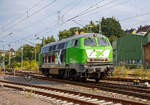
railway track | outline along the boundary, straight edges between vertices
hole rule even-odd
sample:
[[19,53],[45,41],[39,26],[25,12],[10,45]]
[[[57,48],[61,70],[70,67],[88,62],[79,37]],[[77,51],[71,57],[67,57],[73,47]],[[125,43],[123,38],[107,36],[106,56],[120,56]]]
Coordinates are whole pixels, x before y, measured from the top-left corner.
[[[136,79],[128,78],[108,78],[105,80],[114,81],[123,81],[128,82],[132,82]],[[145,82],[149,82],[150,84],[150,80],[146,79],[140,79],[139,78],[140,82],[144,83]]]
[[20,91],[25,91],[30,92],[31,90],[34,94],[41,95],[45,98],[49,100],[53,100],[54,98],[60,101],[60,103],[63,103],[64,100],[68,102],[64,104],[67,105],[75,105],[73,104],[82,105],[149,105],[147,104],[136,102],[120,99],[109,97],[107,97],[96,95],[84,93],[71,91],[60,89],[53,88],[41,86],[27,84],[17,83],[6,81],[0,80],[0,82],[1,86],[5,86],[4,87],[16,89]]
[[[137,87],[123,84],[119,84],[104,82],[94,83],[96,82],[87,82],[83,83],[74,81],[63,80],[52,78],[45,77],[40,75],[35,74],[31,74],[32,77],[35,78],[39,79],[52,81],[61,82],[69,84],[81,86],[91,88],[95,88],[106,91],[117,93],[125,95],[138,97],[144,99],[148,99],[149,101],[150,97],[150,90],[141,88],[142,87]],[[18,74],[23,76],[25,74],[20,73]]]
[[89,88],[96,88],[102,90],[116,93],[123,94],[125,95],[138,97],[144,99],[148,99],[149,101],[150,97],[150,90],[142,88],[131,86],[122,84],[118,84],[103,82],[96,83],[94,82],[90,83],[92,82],[83,82],[85,83],[73,81],[63,80],[51,78],[41,77],[43,78],[39,77],[38,78],[38,79],[42,79],[46,80],[53,81],[61,82],[69,84],[81,86]]

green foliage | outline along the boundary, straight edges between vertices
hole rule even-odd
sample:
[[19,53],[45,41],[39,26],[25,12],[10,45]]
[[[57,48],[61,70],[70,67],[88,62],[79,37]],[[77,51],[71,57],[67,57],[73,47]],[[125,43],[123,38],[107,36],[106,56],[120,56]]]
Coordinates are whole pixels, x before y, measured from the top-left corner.
[[21,68],[21,63],[19,62],[14,61],[12,64],[12,67],[16,69],[30,69],[34,71],[35,72],[39,72],[38,62],[34,60],[30,61],[31,60],[24,60],[23,63],[23,68]]
[[118,22],[115,18],[111,17],[113,18],[104,18],[103,16],[101,24],[102,34],[106,35],[108,37],[112,37],[110,36],[114,35],[118,38],[124,35],[124,31],[123,31],[119,22],[119,20]]
[[113,35],[112,34],[109,38],[110,42],[114,42],[113,41],[118,39],[117,36]]
[[29,60],[25,60],[23,64],[23,68],[30,69],[31,67],[31,62]]
[[[102,33],[101,34],[105,35],[109,38],[111,42],[124,35],[124,31],[123,31],[119,22],[119,20],[118,22],[115,18],[111,17],[113,18],[102,18],[101,25],[101,29]],[[76,29],[77,31],[78,29],[79,33],[82,31],[86,33],[99,33],[99,27],[100,23],[99,22],[96,24],[92,21],[90,21],[90,23],[81,28],[77,27],[73,27],[67,30],[60,31],[59,34],[59,40],[62,40],[63,39],[71,36],[74,35]]]
[[67,38],[74,35],[74,34],[76,30],[80,30],[80,28],[78,27],[73,27],[68,30],[64,30],[59,32],[59,40],[61,40],[65,38]]
[[16,61],[15,61],[13,62],[12,63],[12,68],[19,69],[21,67],[21,63]]
[[24,44],[23,51],[23,56],[25,60],[31,59],[29,60],[31,60],[33,56],[34,48],[34,47],[27,44],[25,46]]
[[133,72],[133,74],[135,74],[137,78],[146,79],[150,79],[150,70],[148,69],[144,69],[143,67],[140,69],[135,69]]
[[117,77],[115,76],[119,77],[119,76],[123,77],[127,77],[128,75],[127,70],[125,66],[117,66],[119,67],[115,67],[113,72],[113,76],[114,76]]
[[[11,67],[14,68],[18,69],[21,68],[21,64],[22,56],[23,55],[24,64],[24,68],[28,69],[31,68],[36,70],[37,72],[38,70],[38,65],[37,60],[38,62],[38,56],[44,43],[46,44],[49,43],[54,42],[56,41],[53,35],[51,37],[43,38],[42,43],[42,44],[37,43],[37,44],[33,46],[28,44],[26,44],[22,46],[19,48],[18,49],[15,53],[15,56],[12,56],[11,54]],[[9,57],[9,53],[7,52],[5,55],[5,63],[7,69],[8,67]],[[0,60],[1,62],[3,58],[2,57],[0,52]],[[36,61],[34,61],[35,59],[36,57]]]
[[69,37],[73,35],[71,32],[72,31],[66,30],[59,32],[59,40],[61,40],[65,38]]
[[43,38],[42,41],[42,45],[40,46],[42,46],[49,43],[53,42],[57,41],[56,40],[53,35],[51,37]]
[[119,67],[115,67],[113,72],[113,76],[116,77],[125,77],[129,76],[129,78],[132,74],[132,77],[139,79],[150,79],[150,70],[148,69],[144,69],[144,68],[142,65],[141,68],[137,69],[128,69],[124,66],[117,66]]
[[35,72],[39,72],[38,62],[34,60],[31,62],[31,69],[35,70]]

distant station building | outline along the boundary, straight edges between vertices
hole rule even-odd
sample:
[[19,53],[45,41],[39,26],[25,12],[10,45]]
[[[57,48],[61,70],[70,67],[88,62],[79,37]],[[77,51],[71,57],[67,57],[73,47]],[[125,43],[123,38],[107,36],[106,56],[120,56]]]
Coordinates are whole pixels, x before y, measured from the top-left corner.
[[142,35],[132,34],[128,34],[124,36],[113,42],[114,58],[114,63],[117,65],[139,65],[143,64],[144,60],[143,51],[143,44],[144,36]]
[[145,26],[140,26],[137,31],[135,29],[129,30],[127,30],[126,35],[113,42],[113,43],[112,47],[113,45],[114,55],[114,64],[117,65],[139,65],[139,66],[141,65],[150,66],[150,26],[148,25]]
[[145,35],[144,43],[143,48],[144,46],[144,65],[149,66],[150,66],[150,31],[146,33],[148,34]]

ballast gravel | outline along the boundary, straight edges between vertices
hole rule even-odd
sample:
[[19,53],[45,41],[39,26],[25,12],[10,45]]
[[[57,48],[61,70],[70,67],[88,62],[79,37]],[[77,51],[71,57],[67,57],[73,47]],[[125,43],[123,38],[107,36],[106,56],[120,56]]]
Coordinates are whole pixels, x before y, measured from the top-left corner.
[[10,89],[4,87],[0,87],[0,105],[56,105],[55,103],[51,102],[47,102],[43,100],[32,96],[21,94],[20,93],[20,92],[16,90]]
[[105,91],[94,88],[95,89],[89,88],[88,88],[80,86],[72,85],[60,82],[51,81],[43,80],[32,78],[29,80],[27,80],[23,77],[16,76],[6,75],[1,75],[0,73],[0,79],[9,81],[21,83],[32,84],[37,85],[50,87],[62,89],[68,90],[72,91],[81,92],[92,94],[105,96],[117,98],[129,100],[140,102],[143,102],[147,104],[150,104],[150,100],[143,99],[135,97],[124,95],[116,93],[110,92]]

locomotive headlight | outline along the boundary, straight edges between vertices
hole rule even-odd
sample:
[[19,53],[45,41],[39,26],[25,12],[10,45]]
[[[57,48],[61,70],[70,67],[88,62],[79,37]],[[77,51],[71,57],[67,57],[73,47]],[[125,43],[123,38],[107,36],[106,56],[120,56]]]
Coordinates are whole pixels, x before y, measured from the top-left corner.
[[108,62],[110,61],[109,58],[106,58],[105,61]]
[[87,62],[91,62],[91,58],[90,60],[88,57]]

